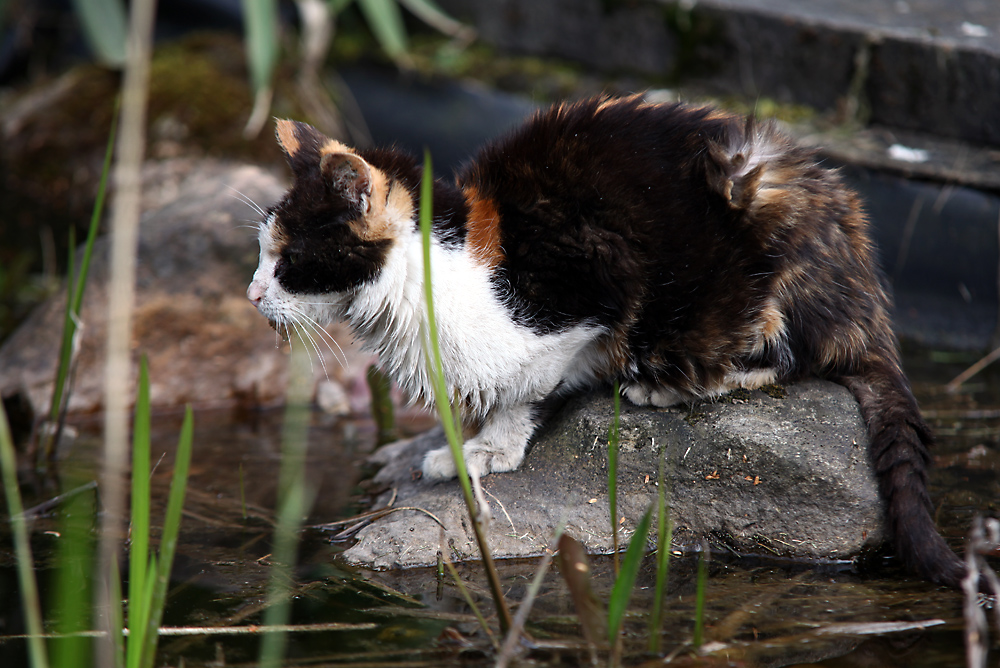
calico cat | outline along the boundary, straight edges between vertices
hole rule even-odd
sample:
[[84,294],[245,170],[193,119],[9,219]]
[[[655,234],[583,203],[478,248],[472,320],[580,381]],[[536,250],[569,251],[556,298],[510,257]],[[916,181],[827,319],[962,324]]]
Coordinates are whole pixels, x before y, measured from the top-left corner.
[[[817,373],[847,386],[858,399],[871,438],[870,452],[898,553],[915,571],[935,582],[957,586],[965,568],[934,528],[925,480],[932,438],[903,374],[889,315],[890,306],[858,196],[811,151],[795,145],[772,125],[705,107],[650,104],[637,97],[591,99],[542,111],[519,129],[482,149],[452,182],[433,183],[432,279],[445,375],[478,433],[463,448],[473,475],[517,469],[539,421],[539,405],[548,397],[618,378],[625,396],[638,405],[668,406]],[[432,392],[425,355],[426,328],[421,243],[417,220],[420,164],[396,149],[353,150],[301,123],[280,119],[275,133],[294,174],[293,186],[259,226],[260,261],[247,296],[275,327],[310,327],[343,319],[409,395],[428,400]],[[422,465],[425,477],[443,479],[456,474],[448,449],[429,451]]]

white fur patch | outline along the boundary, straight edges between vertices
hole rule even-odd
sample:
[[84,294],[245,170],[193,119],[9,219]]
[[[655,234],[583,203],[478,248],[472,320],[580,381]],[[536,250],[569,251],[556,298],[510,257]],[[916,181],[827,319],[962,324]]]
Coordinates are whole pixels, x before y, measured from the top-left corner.
[[[526,445],[535,428],[531,404],[548,396],[563,382],[574,387],[594,379],[597,360],[593,344],[606,330],[586,323],[555,333],[541,335],[514,322],[490,283],[490,271],[466,248],[448,248],[432,240],[431,252],[432,280],[440,349],[449,394],[458,393],[470,414],[484,423],[481,432],[464,447],[470,466],[480,473],[512,470],[521,463]],[[429,335],[424,289],[424,272],[421,240],[407,210],[390,212],[394,240],[376,280],[343,294],[291,295],[272,277],[279,257],[270,219],[260,228],[261,257],[247,295],[272,322],[286,323],[302,316],[322,325],[344,318],[366,348],[378,354],[383,368],[409,396],[429,403],[434,395],[427,368]],[[424,466],[428,477],[441,478],[455,475],[449,452],[431,452]]]
[[[513,321],[493,289],[488,271],[465,249],[449,249],[432,240],[432,280],[442,362],[450,391],[457,391],[477,417],[484,417],[495,408],[536,401],[548,395],[568,374],[588,345],[604,331],[598,327],[581,325],[556,334],[539,335]],[[398,238],[377,281],[358,290],[346,312],[348,322],[370,348],[379,354],[384,367],[411,396],[431,397],[425,350],[427,336],[421,239],[412,229]]]

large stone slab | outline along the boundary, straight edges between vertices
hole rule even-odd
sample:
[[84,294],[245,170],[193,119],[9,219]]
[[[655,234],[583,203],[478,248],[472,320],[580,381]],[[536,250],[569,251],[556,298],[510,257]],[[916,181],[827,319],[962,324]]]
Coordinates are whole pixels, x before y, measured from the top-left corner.
[[[883,510],[867,456],[867,435],[854,398],[841,386],[815,379],[770,391],[740,391],[713,403],[670,409],[638,408],[623,400],[621,408],[619,478],[619,523],[626,538],[655,497],[659,462],[664,455],[675,532],[674,547],[681,549],[709,535],[739,552],[808,559],[848,559],[883,536]],[[565,520],[566,530],[595,554],[612,550],[607,483],[607,434],[614,410],[608,392],[574,399],[543,429],[518,472],[484,476],[482,483],[491,507],[490,546],[496,558],[535,556],[551,545],[554,528]],[[357,543],[344,554],[349,562],[378,569],[434,564],[444,540],[454,559],[477,559],[478,551],[457,481],[433,484],[418,477],[423,453],[444,443],[440,429],[385,447],[372,456],[382,467],[373,481],[391,488],[378,499],[382,505],[395,493],[394,506],[418,507],[436,515],[446,526],[444,533],[426,514],[413,510],[398,511],[359,531]]]
[[[288,348],[246,298],[245,292],[258,260],[256,224],[262,217],[260,212],[281,197],[286,186],[279,177],[259,167],[212,160],[182,159],[148,162],[143,171],[143,206],[137,262],[136,298],[133,323],[133,378],[140,354],[148,356],[153,407],[168,408],[191,403],[200,408],[282,403],[288,380]],[[47,411],[54,381],[65,308],[65,291],[41,305],[0,348],[0,397],[21,396],[37,416]],[[75,380],[68,407],[74,413],[99,411],[103,407],[104,369],[108,306],[108,239],[98,238],[83,304]],[[363,375],[373,358],[354,345],[345,327],[335,326],[330,329],[342,349],[335,354],[324,348],[326,364],[314,363],[316,396],[335,412],[367,411],[369,396]],[[297,337],[290,345],[305,345]]]

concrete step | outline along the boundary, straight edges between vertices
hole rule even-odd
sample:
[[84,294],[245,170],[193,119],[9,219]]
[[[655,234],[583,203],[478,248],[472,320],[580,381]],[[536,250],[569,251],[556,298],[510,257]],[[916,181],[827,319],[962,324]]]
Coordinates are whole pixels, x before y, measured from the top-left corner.
[[507,50],[572,59],[606,71],[631,71],[679,82],[695,80],[721,90],[754,98],[761,96],[860,118],[866,123],[1000,147],[1000,3],[995,0],[808,0],[529,0],[442,0],[441,4],[458,17],[475,25],[483,39]]

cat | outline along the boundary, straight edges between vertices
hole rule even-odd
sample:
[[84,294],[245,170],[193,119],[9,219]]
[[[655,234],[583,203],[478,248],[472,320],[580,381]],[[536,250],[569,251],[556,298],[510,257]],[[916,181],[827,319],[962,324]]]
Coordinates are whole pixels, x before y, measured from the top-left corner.
[[[845,385],[857,398],[870,435],[870,453],[898,554],[913,570],[932,581],[957,587],[965,568],[935,529],[925,480],[932,434],[922,419],[902,368],[889,314],[890,304],[860,201],[835,170],[822,166],[814,151],[796,145],[774,125],[704,106],[647,103],[641,96],[603,97],[554,106],[483,149],[450,183],[437,179],[433,184],[432,281],[445,375],[478,433],[464,444],[470,474],[511,471],[520,465],[547,398],[617,378],[626,397],[637,405],[668,406],[817,373]],[[422,168],[414,158],[396,149],[354,150],[297,121],[278,120],[275,133],[295,178],[293,185],[259,225],[260,261],[246,294],[275,328],[309,328],[345,320],[399,386],[413,397],[430,401],[432,390],[425,353],[426,325],[418,199]],[[429,451],[422,465],[424,477],[441,480],[457,475],[449,450]]]

